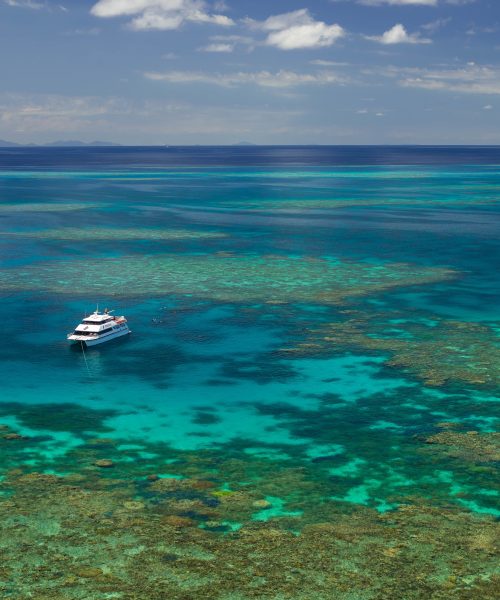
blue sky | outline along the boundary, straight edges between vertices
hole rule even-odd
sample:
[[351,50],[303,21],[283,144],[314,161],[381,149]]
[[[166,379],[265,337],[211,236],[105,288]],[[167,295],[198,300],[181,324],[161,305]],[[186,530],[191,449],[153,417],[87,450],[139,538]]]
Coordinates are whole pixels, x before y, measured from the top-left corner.
[[311,143],[330,144],[383,143],[454,144],[500,144],[500,0],[222,0],[0,0],[0,138],[23,142],[43,142],[56,139],[107,140],[131,144],[233,144],[243,140],[265,144]]

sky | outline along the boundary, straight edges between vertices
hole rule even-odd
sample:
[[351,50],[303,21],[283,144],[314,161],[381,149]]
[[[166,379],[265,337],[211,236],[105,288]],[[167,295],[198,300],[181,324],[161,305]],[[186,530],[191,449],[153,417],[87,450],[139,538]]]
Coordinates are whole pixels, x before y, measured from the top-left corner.
[[235,144],[243,141],[260,144],[500,144],[500,0],[10,0],[0,0],[0,138],[22,143],[74,139],[86,141],[105,140],[125,144]]

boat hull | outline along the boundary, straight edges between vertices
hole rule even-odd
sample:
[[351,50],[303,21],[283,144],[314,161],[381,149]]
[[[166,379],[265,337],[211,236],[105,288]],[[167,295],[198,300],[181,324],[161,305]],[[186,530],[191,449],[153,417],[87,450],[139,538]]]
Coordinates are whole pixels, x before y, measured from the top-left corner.
[[73,344],[82,344],[86,347],[90,347],[104,343],[120,337],[122,337],[131,333],[129,328],[123,330],[114,332],[104,336],[92,339],[70,339],[69,341]]

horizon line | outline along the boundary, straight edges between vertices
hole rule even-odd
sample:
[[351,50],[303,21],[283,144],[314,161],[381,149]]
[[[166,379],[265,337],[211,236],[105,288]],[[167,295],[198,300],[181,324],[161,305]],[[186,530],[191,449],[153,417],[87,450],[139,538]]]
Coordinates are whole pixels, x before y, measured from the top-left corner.
[[84,143],[78,144],[55,144],[50,142],[44,143],[24,143],[12,142],[12,145],[0,145],[0,150],[27,149],[64,149],[73,148],[78,149],[95,148],[184,148],[205,147],[209,148],[220,147],[236,147],[240,148],[265,147],[492,147],[490,148],[500,147],[500,143],[427,143],[344,143],[340,144],[300,143],[267,143],[263,144],[255,143],[249,143],[245,144],[237,143],[213,144],[191,143],[193,144],[121,144],[117,143],[101,144]]

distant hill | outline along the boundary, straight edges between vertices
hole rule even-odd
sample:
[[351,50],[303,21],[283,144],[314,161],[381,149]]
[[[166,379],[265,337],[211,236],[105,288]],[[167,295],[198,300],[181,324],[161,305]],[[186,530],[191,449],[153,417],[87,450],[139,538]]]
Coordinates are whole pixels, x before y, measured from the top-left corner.
[[19,145],[16,143],[0,139],[0,147],[14,147]]
[[111,142],[105,141],[101,141],[83,142],[79,140],[58,140],[53,142],[42,144],[43,146],[56,147],[71,147],[94,146],[117,146],[121,145]]
[[256,144],[246,141],[241,141],[239,142],[233,145],[240,146],[255,146]]
[[106,141],[101,141],[83,142],[79,140],[60,140],[43,144],[35,144],[31,143],[21,144],[0,139],[0,147],[34,147],[32,146],[41,147],[93,147],[120,146],[120,144]]

